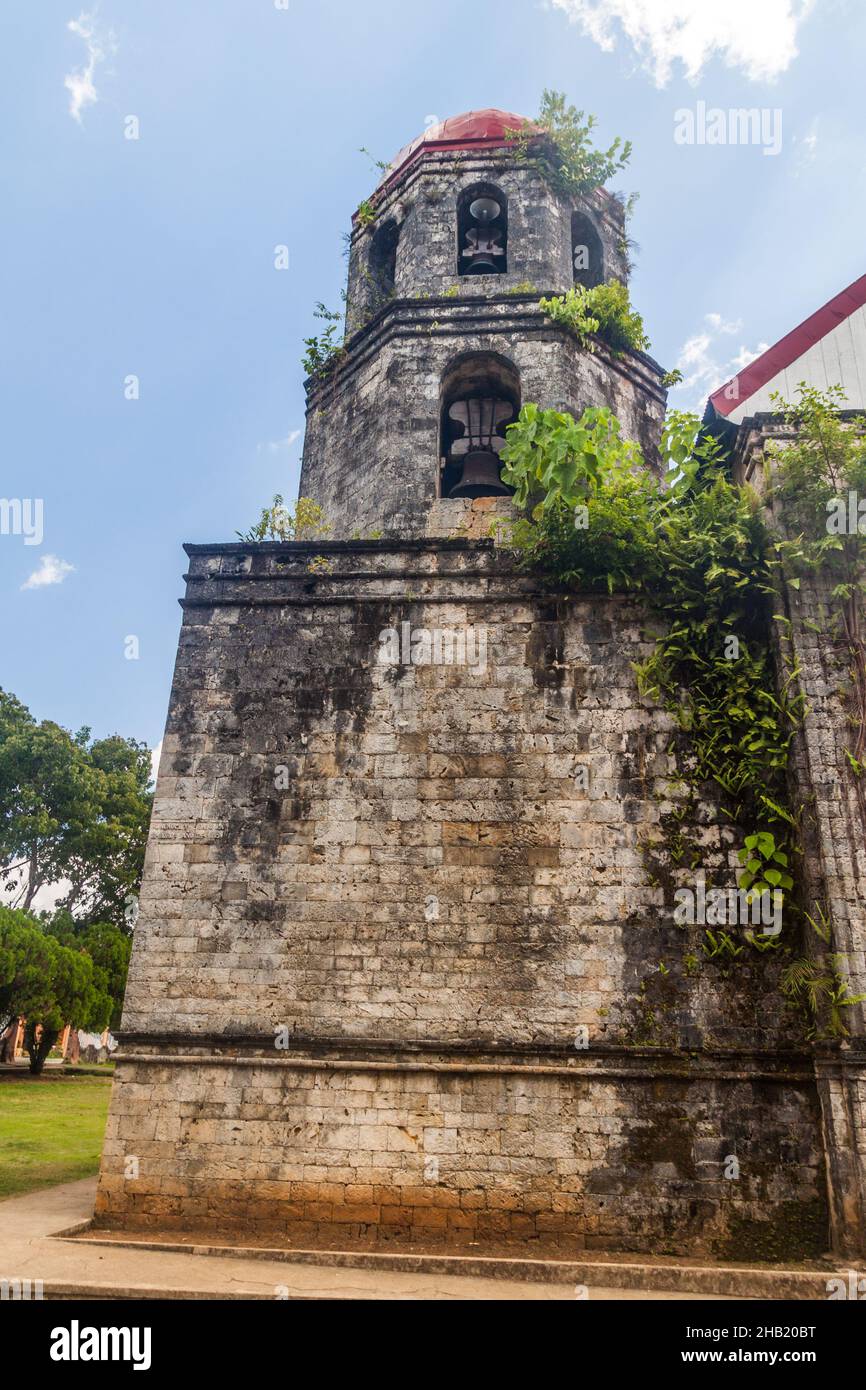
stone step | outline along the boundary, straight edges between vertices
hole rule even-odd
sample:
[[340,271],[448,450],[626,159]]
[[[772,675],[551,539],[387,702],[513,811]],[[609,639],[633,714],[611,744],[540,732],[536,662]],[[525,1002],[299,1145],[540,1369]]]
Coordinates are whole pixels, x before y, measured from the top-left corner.
[[589,1256],[578,1260],[403,1252],[308,1250],[163,1240],[118,1238],[87,1234],[82,1244],[188,1254],[201,1257],[234,1258],[290,1264],[410,1274],[446,1276],[568,1286],[573,1297],[579,1297],[578,1289],[586,1288],[591,1298],[593,1289],[640,1291],[668,1295],[765,1299],[826,1300],[834,1286],[830,1281],[842,1279],[847,1290],[852,1270],[832,1267],[806,1269],[597,1257]]

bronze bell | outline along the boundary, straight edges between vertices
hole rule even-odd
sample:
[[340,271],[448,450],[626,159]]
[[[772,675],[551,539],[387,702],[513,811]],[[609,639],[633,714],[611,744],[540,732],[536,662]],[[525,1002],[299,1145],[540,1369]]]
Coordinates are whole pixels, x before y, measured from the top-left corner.
[[500,460],[495,452],[483,449],[476,449],[466,453],[460,482],[450,490],[449,496],[453,498],[462,497],[472,498],[495,495],[509,496],[511,491],[500,480]]
[[466,235],[467,246],[462,250],[462,258],[468,258],[468,268],[477,273],[498,273],[500,267],[495,258],[504,256],[504,249],[500,243],[501,231],[484,228],[471,228]]

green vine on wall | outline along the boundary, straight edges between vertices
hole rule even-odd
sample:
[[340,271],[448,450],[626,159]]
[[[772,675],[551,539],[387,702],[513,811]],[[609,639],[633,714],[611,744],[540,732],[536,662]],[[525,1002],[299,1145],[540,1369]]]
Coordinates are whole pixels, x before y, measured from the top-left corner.
[[771,473],[770,499],[785,534],[776,540],[777,561],[789,582],[798,588],[803,577],[819,573],[832,583],[830,608],[820,629],[832,638],[848,666],[850,682],[848,700],[852,747],[846,751],[849,767],[859,781],[866,769],[866,639],[862,619],[863,596],[866,591],[866,427],[861,420],[846,421],[841,413],[846,397],[838,385],[823,392],[800,382],[795,403],[785,402],[777,392],[770,399],[796,437],[791,441],[771,443],[768,450]]
[[[579,202],[600,189],[629,164],[633,145],[617,136],[607,149],[597,149],[592,138],[598,119],[569,104],[564,93],[545,88],[537,118],[521,127],[507,129],[505,135],[511,140],[517,158],[535,166],[553,190],[568,201]],[[635,247],[626,230],[638,196],[612,192],[608,195],[621,205],[623,216],[623,230],[618,239],[618,250],[624,259],[627,271],[631,269],[630,254]]]
[[[844,956],[824,949],[792,961],[782,975],[781,988],[784,995],[804,1020],[806,1038],[810,1041],[849,1036],[843,1010],[866,1000],[866,995],[852,995],[843,971],[845,966]],[[818,903],[815,916],[805,913],[806,920],[826,948],[831,942],[832,924],[822,906]]]
[[[860,651],[851,639],[864,585],[862,538],[855,547],[826,542],[812,519],[812,541],[805,530],[794,539],[780,539],[768,526],[755,490],[731,482],[720,442],[700,429],[698,417],[676,412],[668,416],[662,440],[671,481],[662,483],[646,468],[638,445],[623,439],[618,420],[607,409],[587,409],[580,418],[527,404],[507,433],[502,475],[526,515],[513,524],[506,539],[521,565],[573,590],[640,593],[658,622],[652,654],[635,670],[640,693],[659,702],[676,723],[679,780],[693,798],[712,786],[720,805],[742,837],[739,884],[749,897],[772,891],[793,907],[795,834],[801,809],[788,805],[788,752],[804,713],[791,656],[787,617],[776,613],[779,575],[796,590],[798,565],[822,565],[828,554],[844,569],[832,597],[856,670]],[[799,521],[811,516],[807,480],[823,502],[827,485],[866,483],[863,440],[840,424],[835,401],[801,391],[801,406],[789,408],[800,440],[779,457],[776,496],[800,499]],[[831,958],[805,958],[790,965],[783,989],[791,1003],[811,1009],[813,1035],[844,1033],[840,1010],[855,1002]],[[735,957],[718,935],[705,954]],[[784,675],[778,682],[774,647]],[[760,949],[765,943],[753,936],[749,944]]]
[[623,439],[619,423],[608,409],[589,408],[577,422],[566,412],[544,411],[529,403],[509,431],[503,455],[503,480],[515,489],[515,505],[525,508],[536,502],[531,515],[515,524],[510,540],[525,566],[543,570],[569,587],[642,592],[662,624],[655,636],[655,651],[636,672],[641,692],[659,701],[673,716],[690,743],[683,779],[693,787],[715,782],[732,819],[749,833],[794,820],[784,805],[788,748],[801,712],[797,698],[776,690],[772,656],[766,637],[774,588],[767,534],[755,492],[734,486],[725,476],[719,443],[699,434],[699,419],[679,412],[668,417],[663,446],[678,479],[671,487],[661,484],[644,464],[638,444]]

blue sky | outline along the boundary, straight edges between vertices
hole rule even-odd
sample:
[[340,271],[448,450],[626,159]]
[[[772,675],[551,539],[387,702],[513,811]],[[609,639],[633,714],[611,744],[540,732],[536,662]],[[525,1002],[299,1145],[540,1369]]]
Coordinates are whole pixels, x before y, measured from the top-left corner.
[[[184,541],[223,541],[250,524],[275,491],[296,493],[303,426],[302,347],[317,299],[337,306],[346,270],[341,235],[377,177],[360,145],[386,160],[434,118],[492,105],[532,116],[547,86],[599,117],[599,138],[632,137],[634,161],[613,186],[640,192],[631,231],[640,248],[631,288],[660,362],[687,374],[677,404],[696,405],[754,351],[775,340],[866,270],[862,62],[866,47],[866,5],[851,0],[457,0],[286,0],[104,1],[84,8],[57,0],[4,0],[0,20],[4,70],[0,99],[2,192],[2,497],[45,499],[42,544],[0,534],[4,637],[0,681],[43,719],[160,741],[180,620]],[[782,150],[774,157],[755,146],[677,145],[675,113],[701,102],[720,108],[755,106],[782,111]],[[289,246],[290,269],[273,269],[277,244]],[[138,377],[139,399],[125,399],[125,380]],[[129,116],[138,118],[139,139],[124,138]],[[129,636],[138,638],[138,660],[124,657]]]

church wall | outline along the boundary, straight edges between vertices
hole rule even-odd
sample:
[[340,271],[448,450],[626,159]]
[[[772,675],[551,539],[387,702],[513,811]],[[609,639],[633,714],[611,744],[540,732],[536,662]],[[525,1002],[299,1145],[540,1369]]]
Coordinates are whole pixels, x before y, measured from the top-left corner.
[[554,326],[538,309],[536,298],[524,296],[469,303],[408,301],[392,304],[353,346],[350,362],[310,393],[300,492],[321,504],[339,539],[376,531],[388,535],[417,535],[431,532],[431,511],[438,494],[442,374],[464,353],[496,353],[519,371],[522,401],[579,414],[588,406],[608,405],[621,421],[624,436],[640,443],[651,466],[658,465],[658,440],[664,415],[661,369],[649,358],[634,353],[619,362],[600,344],[595,353],[579,347],[572,335]]
[[[826,1249],[826,1217],[815,1092],[798,1071],[721,1073],[685,1076],[664,1059],[648,1059],[608,1060],[595,1074],[576,1064],[445,1057],[329,1061],[300,1055],[281,1063],[244,1053],[223,1061],[156,1058],[123,1062],[112,1106],[97,1204],[98,1223],[151,1230],[183,1229],[283,1244],[447,1245],[464,1251],[471,1241],[525,1256],[544,1249],[564,1254],[596,1249],[664,1254],[703,1254],[736,1260],[798,1259]],[[735,1181],[724,1177],[732,1147],[742,1157],[741,1177]],[[139,1157],[138,1178],[123,1177],[125,1156]]]
[[[820,923],[822,914],[830,926],[826,943],[809,930],[804,946],[809,956],[826,948],[834,953],[852,1003],[844,1007],[844,1034],[831,1045],[818,1043],[815,1052],[831,1197],[833,1250],[852,1257],[866,1254],[866,794],[862,780],[854,777],[846,755],[856,737],[849,653],[834,634],[831,616],[839,608],[831,593],[835,582],[829,574],[803,574],[798,587],[780,586],[778,605],[789,621],[788,669],[795,668],[794,687],[801,694],[806,716],[795,743],[791,765],[792,804],[803,807],[799,834],[804,852],[801,869],[807,910]],[[770,523],[785,535],[791,530],[781,500],[768,498],[766,491],[773,464],[767,445],[784,446],[794,437],[780,416],[757,412],[740,425],[734,452],[735,477],[764,494]],[[779,670],[779,682],[787,678],[787,670]]]
[[[674,890],[695,877],[668,849],[673,814],[684,810],[671,783],[670,718],[637,695],[632,664],[647,653],[641,609],[628,599],[546,595],[483,541],[194,547],[142,895],[97,1212],[105,1225],[239,1229],[286,1240],[529,1239],[552,1247],[723,1253],[738,1258],[815,1253],[826,1247],[825,1200],[815,1081],[796,1026],[781,1004],[775,962],[763,956],[730,970],[700,960],[703,930],[673,923]],[[474,664],[382,664],[380,634],[402,626],[475,635]],[[718,883],[734,883],[735,843],[709,800],[677,822]],[[139,1157],[137,1177],[125,1177],[128,1156]]]
[[[601,192],[576,200],[558,197],[534,168],[516,161],[506,149],[483,160],[466,153],[429,155],[401,178],[376,206],[376,218],[370,225],[356,224],[351,237],[347,306],[347,332],[352,336],[384,302],[371,262],[371,244],[377,229],[392,222],[399,228],[394,297],[439,297],[459,292],[460,297],[501,296],[527,284],[538,293],[562,293],[573,284],[571,212],[579,208],[591,218],[603,245],[603,278],[627,280],[628,270],[623,242],[625,214],[616,200]],[[507,268],[506,273],[465,276],[458,273],[457,204],[460,194],[481,182],[499,188],[508,200]]]

